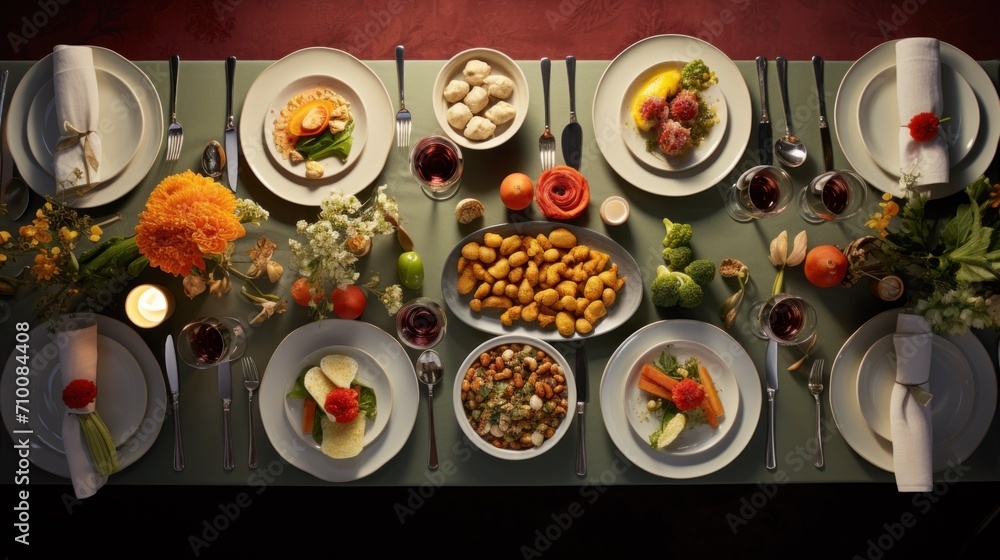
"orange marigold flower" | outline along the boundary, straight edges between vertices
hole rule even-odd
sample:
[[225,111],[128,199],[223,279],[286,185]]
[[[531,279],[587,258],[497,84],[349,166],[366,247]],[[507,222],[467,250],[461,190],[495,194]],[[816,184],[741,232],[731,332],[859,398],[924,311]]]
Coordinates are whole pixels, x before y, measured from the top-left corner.
[[31,268],[32,272],[39,281],[48,281],[53,279],[60,271],[57,263],[55,259],[55,252],[51,257],[46,249],[42,249],[34,258],[35,263]]
[[235,214],[236,198],[232,192],[212,179],[190,171],[168,176],[153,190],[147,202],[145,210],[139,214],[139,224],[136,228],[136,243],[141,253],[150,259],[150,264],[174,275],[187,275],[193,266],[204,271],[205,267],[204,255],[222,254],[229,243],[245,235],[245,231]]

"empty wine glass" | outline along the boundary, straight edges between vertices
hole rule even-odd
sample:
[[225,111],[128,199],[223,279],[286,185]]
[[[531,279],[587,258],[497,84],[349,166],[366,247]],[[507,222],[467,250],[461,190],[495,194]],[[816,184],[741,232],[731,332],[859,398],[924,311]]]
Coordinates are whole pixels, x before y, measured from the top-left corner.
[[738,222],[749,222],[755,219],[767,218],[781,213],[786,209],[793,196],[793,183],[787,172],[775,166],[759,165],[748,170],[741,175],[727,193],[725,203],[726,208],[731,217]]
[[807,301],[800,297],[782,293],[763,301],[756,302],[750,309],[750,324],[752,332],[759,338],[773,340],[779,344],[786,345],[794,345],[801,344],[809,340],[815,333],[817,322],[817,315],[814,308]]
[[426,297],[417,297],[405,303],[396,316],[396,323],[397,333],[401,341],[415,349],[427,349],[436,346],[445,335],[447,320],[443,307],[438,302]]
[[866,200],[868,189],[864,179],[854,172],[847,170],[833,170],[821,174],[812,180],[806,188],[801,190],[797,198],[797,210],[804,221],[815,224],[831,221],[845,220],[854,216],[861,210]]
[[246,350],[249,333],[247,323],[240,319],[231,317],[205,317],[191,322],[183,328],[178,338],[178,354],[185,363],[197,369],[205,369],[212,368],[223,362],[229,362],[240,358]]

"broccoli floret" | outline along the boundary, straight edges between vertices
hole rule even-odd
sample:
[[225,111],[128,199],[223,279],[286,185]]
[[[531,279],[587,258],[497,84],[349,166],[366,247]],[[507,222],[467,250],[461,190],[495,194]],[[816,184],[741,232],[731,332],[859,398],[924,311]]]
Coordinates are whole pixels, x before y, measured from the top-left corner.
[[689,262],[683,269],[684,273],[692,277],[697,284],[701,286],[705,286],[715,278],[716,268],[713,262],[707,259],[698,259]]
[[715,73],[709,69],[707,65],[700,59],[695,59],[688,63],[682,70],[682,84],[684,88],[688,89],[703,90],[719,81]]
[[687,280],[680,286],[679,291],[678,305],[684,308],[693,309],[697,307],[702,303],[704,296],[704,290],[689,276],[682,273],[674,273],[684,277]]
[[664,258],[668,262],[670,270],[682,270],[690,264],[693,260],[693,252],[691,248],[686,246],[684,247],[668,248],[663,250],[665,252],[669,251],[668,258]]
[[688,246],[690,245],[693,233],[693,227],[689,224],[675,223],[664,217],[663,222],[666,231],[662,242],[663,246],[672,249],[677,247]]
[[686,308],[694,308],[700,305],[704,296],[702,288],[696,283],[692,277],[682,272],[673,271],[665,265],[660,265],[657,269],[657,276],[651,285],[652,302],[659,307],[672,307],[676,305]]

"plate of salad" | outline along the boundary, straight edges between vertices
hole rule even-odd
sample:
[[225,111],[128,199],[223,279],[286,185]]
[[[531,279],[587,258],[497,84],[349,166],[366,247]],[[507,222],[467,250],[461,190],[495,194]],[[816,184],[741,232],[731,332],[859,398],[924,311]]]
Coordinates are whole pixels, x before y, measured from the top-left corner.
[[666,453],[683,455],[703,452],[722,441],[733,426],[740,405],[739,392],[735,378],[727,363],[711,349],[699,343],[687,340],[674,340],[653,346],[638,359],[632,367],[623,387],[623,401],[631,427],[638,436],[648,441],[651,448]]
[[286,382],[285,410],[289,423],[304,442],[314,448],[322,451],[324,438],[322,416],[338,413],[329,411],[334,409],[325,402],[318,402],[316,389],[308,387],[306,376],[312,368],[319,368],[323,377],[331,374],[331,368],[327,368],[326,361],[337,358],[352,363],[354,367],[353,375],[342,381],[336,379],[337,373],[332,373],[329,386],[332,391],[343,390],[355,393],[356,415],[351,411],[350,418],[337,417],[337,421],[352,421],[358,416],[365,416],[363,446],[367,446],[377,439],[387,426],[393,402],[392,387],[384,370],[372,356],[360,348],[345,346],[329,346],[317,350],[305,356],[299,365],[297,377],[289,376]]
[[309,75],[290,81],[274,96],[268,108],[263,128],[269,154],[276,165],[285,172],[299,178],[315,181],[317,185],[329,184],[348,170],[359,158],[368,136],[367,118],[362,99],[350,85],[335,77],[323,75]]

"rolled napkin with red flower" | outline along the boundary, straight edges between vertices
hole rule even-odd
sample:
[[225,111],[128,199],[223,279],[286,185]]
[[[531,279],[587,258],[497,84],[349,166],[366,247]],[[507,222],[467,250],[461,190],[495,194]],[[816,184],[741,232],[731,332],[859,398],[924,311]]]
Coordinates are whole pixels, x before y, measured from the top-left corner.
[[63,442],[71,479],[77,498],[81,499],[94,495],[105,483],[110,473],[117,470],[117,455],[109,434],[96,410],[97,385],[98,343],[96,318],[91,314],[62,316],[56,335],[56,343],[60,351],[60,368],[63,388],[62,399],[67,408],[67,413],[63,420],[62,429]]
[[97,132],[100,108],[98,86],[92,49],[84,46],[57,45],[53,51],[53,81],[56,115],[59,125],[60,139],[54,154],[54,168],[57,192],[67,188],[96,185],[101,179],[99,168],[102,152],[101,139]]
[[896,333],[893,338],[896,356],[896,382],[891,393],[890,408],[890,427],[893,445],[893,461],[897,487],[900,492],[926,492],[931,490],[933,485],[932,468],[932,423],[928,382],[929,378],[933,337],[929,324],[922,316],[903,313],[898,316]]
[[940,63],[940,44],[936,38],[910,38],[899,40],[896,45],[897,99],[901,126],[899,132],[900,165],[902,173],[919,174],[915,186],[948,183],[950,166],[947,139],[938,129],[938,121],[943,118],[943,99]]

